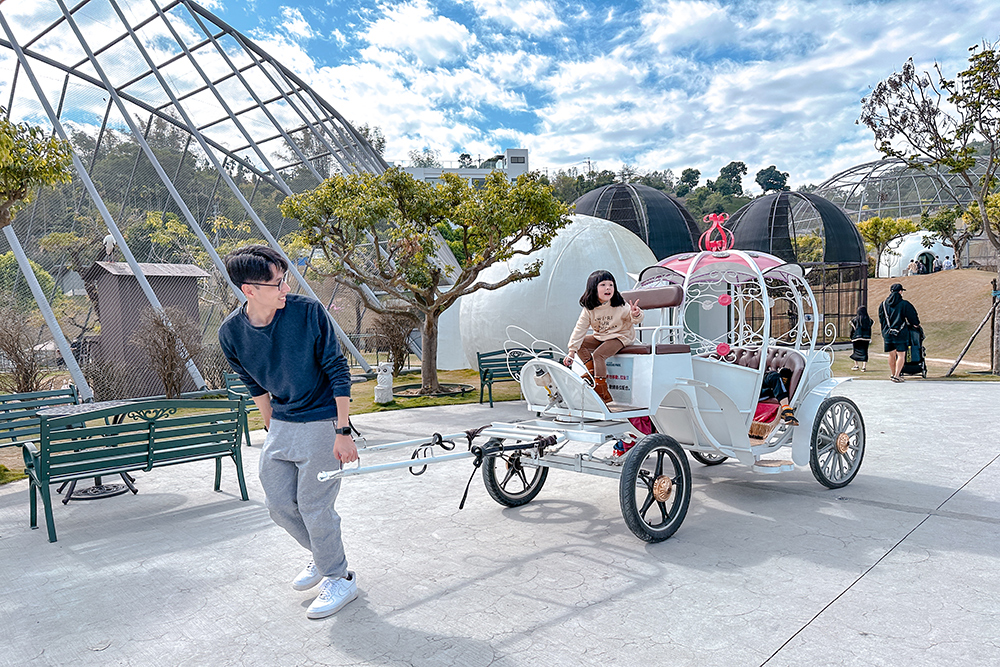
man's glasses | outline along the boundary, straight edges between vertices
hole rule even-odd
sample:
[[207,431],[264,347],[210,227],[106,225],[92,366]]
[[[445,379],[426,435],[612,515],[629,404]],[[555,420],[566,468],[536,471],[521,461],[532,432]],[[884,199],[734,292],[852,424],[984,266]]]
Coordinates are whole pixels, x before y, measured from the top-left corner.
[[288,278],[287,273],[281,277],[278,283],[259,283],[249,282],[243,283],[249,285],[260,286],[275,287],[279,289],[283,286],[288,285]]

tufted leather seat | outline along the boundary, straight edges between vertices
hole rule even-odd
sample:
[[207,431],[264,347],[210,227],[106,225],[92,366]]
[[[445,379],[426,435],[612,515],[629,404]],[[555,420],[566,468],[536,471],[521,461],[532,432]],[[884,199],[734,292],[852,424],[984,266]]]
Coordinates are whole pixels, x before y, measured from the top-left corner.
[[[790,348],[780,347],[772,347],[768,349],[765,370],[779,370],[784,367],[788,367],[793,371],[788,387],[789,395],[794,397],[799,382],[805,369],[805,360],[801,354]],[[761,349],[732,348],[732,353],[734,357],[733,363],[747,368],[760,369]],[[719,359],[717,354],[712,353],[704,356]]]

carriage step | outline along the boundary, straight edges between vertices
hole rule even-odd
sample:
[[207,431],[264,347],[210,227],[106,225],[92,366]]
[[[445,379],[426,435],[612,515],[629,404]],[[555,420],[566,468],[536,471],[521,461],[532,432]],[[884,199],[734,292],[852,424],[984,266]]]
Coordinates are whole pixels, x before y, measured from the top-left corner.
[[776,474],[776,473],[792,471],[795,467],[793,462],[788,460],[763,459],[756,462],[751,468],[756,472],[766,474]]

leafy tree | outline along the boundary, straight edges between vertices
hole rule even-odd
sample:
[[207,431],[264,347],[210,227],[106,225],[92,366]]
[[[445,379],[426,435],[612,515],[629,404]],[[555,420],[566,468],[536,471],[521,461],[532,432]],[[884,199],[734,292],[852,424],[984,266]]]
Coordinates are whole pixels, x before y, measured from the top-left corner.
[[[280,207],[285,217],[300,221],[305,237],[324,252],[337,282],[355,291],[376,314],[400,314],[422,329],[422,394],[439,391],[437,369],[438,317],[460,297],[482,289],[492,290],[539,275],[540,260],[491,284],[478,279],[481,272],[493,264],[546,247],[569,221],[567,207],[556,200],[550,188],[539,183],[537,174],[522,175],[512,184],[499,171],[488,175],[480,188],[474,188],[456,174],[442,174],[442,183],[435,186],[417,180],[396,167],[379,175],[359,174],[333,176],[313,190],[286,198]],[[436,231],[442,223],[456,231],[463,258],[457,267],[443,267],[436,260]],[[384,294],[386,300],[374,300],[362,285]]]
[[668,193],[673,191],[675,186],[675,178],[673,172],[668,169],[663,171],[651,171],[639,176],[637,182],[640,184],[660,190]]
[[434,150],[430,148],[426,147],[422,151],[414,150],[410,150],[408,154],[411,167],[422,168],[438,168],[442,167],[439,151]]
[[41,128],[24,123],[16,124],[6,119],[6,110],[0,106],[0,179],[0,229],[9,226],[17,212],[30,202],[36,189],[70,181],[72,154],[69,144],[53,136],[47,138]]
[[747,174],[747,166],[742,161],[732,161],[720,170],[719,178],[714,183],[714,189],[724,196],[739,196],[743,194],[742,184],[741,180],[742,176]]
[[[995,186],[997,171],[1000,165],[1000,42],[984,42],[970,48],[968,67],[949,79],[936,62],[932,73],[919,73],[911,58],[904,63],[901,71],[878,83],[862,101],[862,111],[858,121],[873,131],[876,148],[885,155],[899,158],[914,168],[943,167],[958,177],[978,205],[981,226],[994,249],[1000,253],[1000,236],[988,218],[987,198]],[[992,373],[1000,373],[1000,346],[996,346],[992,363]],[[1000,318],[997,318],[995,334],[1000,334]],[[984,149],[978,161],[976,153],[979,148]]]
[[771,191],[776,192],[789,190],[787,183],[789,176],[788,172],[782,172],[777,169],[775,165],[771,165],[757,172],[755,180],[766,194]]
[[459,156],[459,163],[462,168],[470,169],[475,167],[475,164],[470,153],[461,153]]
[[887,245],[894,240],[918,231],[917,225],[909,218],[873,217],[858,224],[858,229],[866,243],[871,247],[877,263],[881,258],[883,253],[887,251]]
[[[20,274],[20,270],[13,251],[9,251],[0,256],[0,295],[13,295],[14,305],[23,311],[34,308],[34,298],[26,281]],[[49,273],[42,268],[39,264],[29,259],[30,266],[44,293],[53,294],[55,282]]]
[[679,197],[683,197],[696,187],[700,179],[701,174],[698,169],[691,168],[687,168],[682,171],[682,173],[678,183],[677,194]]
[[[960,266],[960,259],[969,241],[981,232],[981,220],[977,211],[966,213],[961,206],[939,208],[932,216],[926,208],[922,213],[920,221],[923,228],[934,233],[925,237],[922,243],[926,247],[930,248],[935,236],[945,245],[952,248],[954,252],[954,263],[956,267]],[[996,203],[1000,206],[1000,196]]]
[[363,136],[372,148],[379,156],[383,156],[386,145],[386,138],[382,130],[379,126],[366,123],[359,125],[352,123],[353,127]]
[[824,246],[823,239],[817,234],[802,234],[795,237],[796,253],[796,257],[799,262],[823,262]]
[[621,168],[618,175],[621,183],[632,183],[638,181],[639,177],[639,173],[637,168],[634,165],[622,164]]

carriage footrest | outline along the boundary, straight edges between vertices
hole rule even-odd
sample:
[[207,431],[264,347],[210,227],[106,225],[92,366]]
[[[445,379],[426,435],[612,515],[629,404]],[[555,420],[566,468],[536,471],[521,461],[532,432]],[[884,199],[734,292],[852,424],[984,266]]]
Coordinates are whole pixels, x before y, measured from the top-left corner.
[[752,467],[754,472],[766,474],[773,474],[792,471],[795,467],[793,462],[788,460],[764,459],[756,462]]

